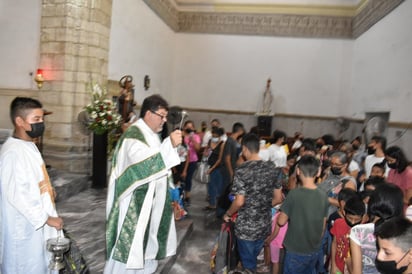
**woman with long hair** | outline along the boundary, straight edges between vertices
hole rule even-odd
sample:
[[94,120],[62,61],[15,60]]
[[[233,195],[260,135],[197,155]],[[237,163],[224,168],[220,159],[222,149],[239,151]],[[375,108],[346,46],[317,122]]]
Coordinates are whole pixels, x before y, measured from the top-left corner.
[[398,186],[402,189],[404,195],[403,200],[405,210],[408,205],[409,201],[412,197],[412,168],[409,163],[404,153],[400,147],[395,146],[391,146],[385,150],[385,157],[387,164],[390,169],[388,174],[387,181],[394,184]]

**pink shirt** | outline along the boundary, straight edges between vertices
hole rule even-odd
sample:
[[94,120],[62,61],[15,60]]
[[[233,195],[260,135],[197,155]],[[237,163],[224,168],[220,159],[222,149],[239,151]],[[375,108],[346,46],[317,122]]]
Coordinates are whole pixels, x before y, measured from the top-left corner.
[[198,160],[198,156],[194,146],[194,143],[196,143],[200,144],[201,142],[200,136],[198,134],[194,133],[193,135],[187,136],[184,137],[184,141],[188,148],[189,156],[189,162],[197,162]]
[[402,189],[404,196],[408,190],[412,189],[412,168],[411,166],[407,166],[405,170],[401,173],[399,173],[394,169],[390,169],[387,179],[387,181],[394,184],[398,186]]
[[[276,247],[281,248],[283,247],[283,243],[287,230],[288,224],[287,222],[284,226],[280,227],[280,229],[276,237],[272,240],[271,245],[272,246]],[[276,212],[276,213],[272,220],[272,233],[274,229],[277,221],[277,217],[279,216],[280,212]]]

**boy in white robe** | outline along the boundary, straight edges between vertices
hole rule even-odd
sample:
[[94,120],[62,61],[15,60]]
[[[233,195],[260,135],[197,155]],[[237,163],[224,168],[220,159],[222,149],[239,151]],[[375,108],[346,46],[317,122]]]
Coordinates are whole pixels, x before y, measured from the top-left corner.
[[176,233],[172,209],[172,202],[169,196],[168,183],[171,178],[171,168],[181,163],[176,147],[182,142],[182,135],[180,130],[173,131],[162,143],[159,136],[167,119],[168,105],[166,101],[158,95],[152,95],[144,100],[141,110],[140,119],[132,124],[123,134],[117,144],[113,158],[112,167],[108,190],[107,207],[106,239],[107,257],[104,273],[108,274],[135,273],[154,273],[157,268],[157,261],[165,257],[174,255],[176,251]]
[[57,216],[54,201],[54,192],[41,155],[33,140],[41,136],[44,130],[43,111],[41,103],[35,99],[18,97],[11,102],[10,115],[15,129],[13,134],[3,145],[0,152],[0,204],[1,208],[0,221],[0,273],[7,274],[48,273],[48,266],[50,255],[46,248],[47,239],[57,236],[57,231],[63,228],[63,220]]

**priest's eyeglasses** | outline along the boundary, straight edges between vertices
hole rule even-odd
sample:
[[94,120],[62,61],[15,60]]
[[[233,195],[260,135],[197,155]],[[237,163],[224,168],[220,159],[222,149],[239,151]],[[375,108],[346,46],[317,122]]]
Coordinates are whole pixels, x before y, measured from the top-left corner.
[[168,115],[167,117],[167,115],[163,115],[158,113],[154,111],[149,111],[151,112],[159,117],[163,120],[167,120]]

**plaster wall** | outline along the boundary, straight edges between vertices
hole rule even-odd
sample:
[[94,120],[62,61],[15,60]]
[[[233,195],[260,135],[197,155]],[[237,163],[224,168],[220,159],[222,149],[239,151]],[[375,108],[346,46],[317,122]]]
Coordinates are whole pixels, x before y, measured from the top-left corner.
[[275,37],[190,34],[177,34],[176,45],[174,75],[173,101],[179,105],[195,107],[226,110],[258,112],[262,107],[263,95],[268,77],[272,80],[272,93],[274,97],[272,109],[276,113],[291,113],[307,115],[319,115],[330,116],[339,115],[339,96],[342,90],[342,73],[344,69],[350,69],[353,41],[344,40],[311,39]]
[[23,0],[2,0],[0,4],[0,58],[1,62],[0,67],[0,88],[19,89],[37,89],[33,80],[34,76],[29,73],[35,73],[38,67],[39,61],[40,28],[41,10],[41,0],[33,0],[29,1]]
[[411,113],[412,91],[412,34],[410,30],[412,23],[412,1],[404,1],[403,3],[356,40],[354,44],[354,54],[352,64],[352,87],[349,94],[350,102],[348,109],[357,117],[364,118],[364,112],[390,112],[389,122],[402,122],[407,125],[401,128],[390,127],[387,134],[388,145],[397,145],[403,148],[408,156],[412,159],[412,122]]
[[410,106],[412,99],[412,34],[410,28],[412,24],[412,1],[404,1],[401,5],[389,14],[356,40],[354,43],[354,49],[352,77],[352,87],[350,95],[351,99],[351,111],[355,113],[357,117],[363,117],[363,112],[376,111],[390,111],[390,121],[405,122],[412,122]]
[[10,129],[13,127],[9,116],[9,110],[10,102],[18,95],[23,96],[38,97],[38,91],[35,83],[33,80],[34,76],[29,73],[35,73],[38,66],[39,59],[40,23],[41,0],[26,1],[22,0],[1,0],[0,5],[0,78],[0,128]]
[[[109,79],[119,81],[123,75],[132,75],[134,79],[135,89],[135,99],[138,104],[142,103],[143,99],[149,95],[156,93],[161,95],[168,100],[171,96],[172,90],[172,80],[174,45],[176,37],[174,33],[143,1],[127,0],[113,1],[112,14],[112,22],[110,38],[109,61]],[[143,89],[144,75],[149,75],[151,82],[151,87],[146,91]]]

